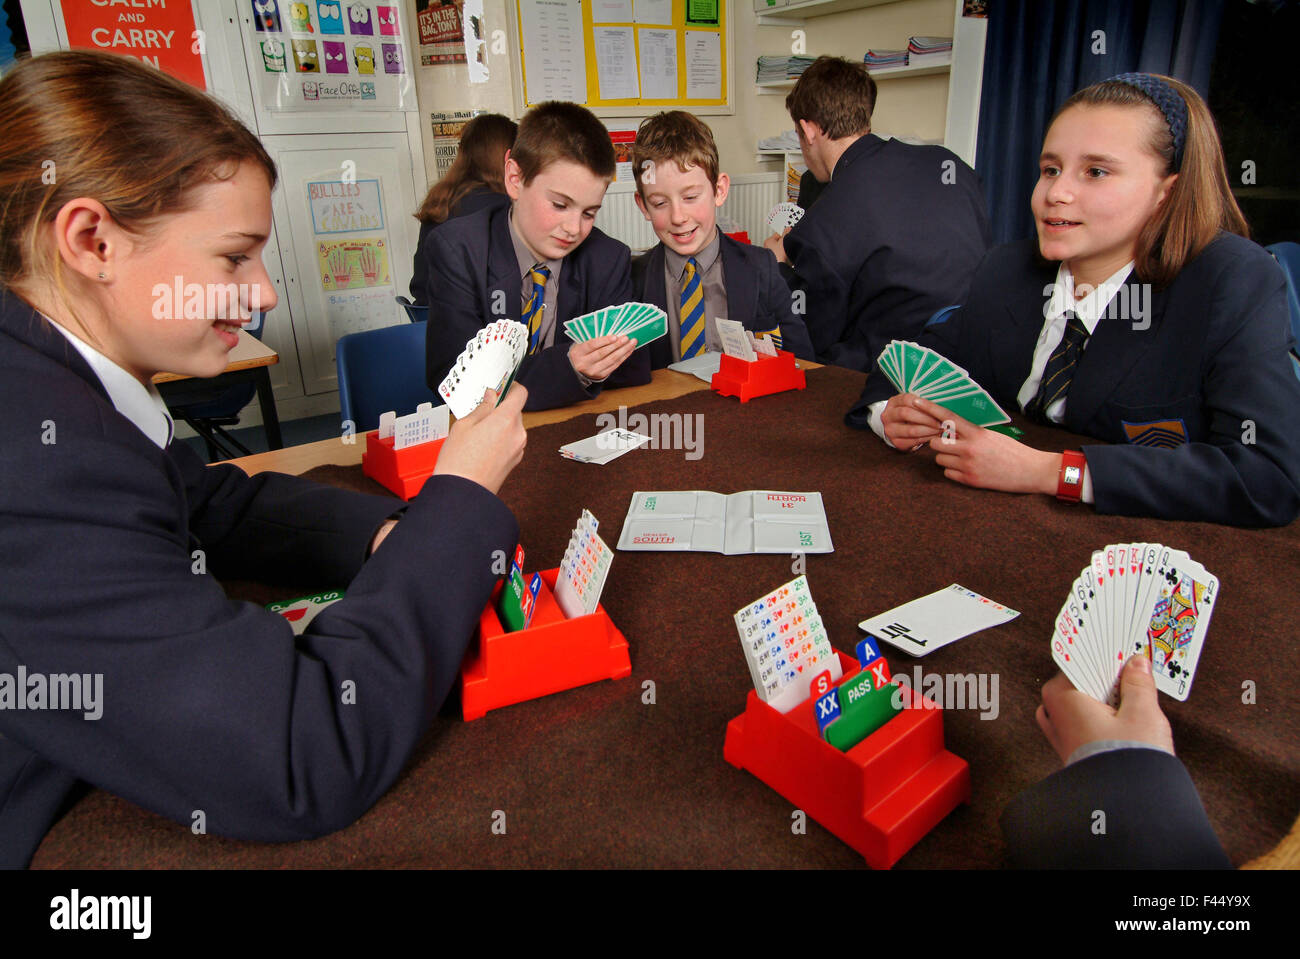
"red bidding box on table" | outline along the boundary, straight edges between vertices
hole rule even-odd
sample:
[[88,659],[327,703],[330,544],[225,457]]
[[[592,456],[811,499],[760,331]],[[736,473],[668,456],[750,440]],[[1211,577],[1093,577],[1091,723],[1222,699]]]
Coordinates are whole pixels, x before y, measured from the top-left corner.
[[778,351],[776,356],[759,354],[756,360],[748,361],[724,354],[721,358],[719,371],[713,376],[710,384],[712,389],[724,396],[737,396],[743,404],[753,398],[793,389],[804,389],[806,385],[805,372],[796,365],[794,355],[787,351]]
[[559,569],[541,571],[542,582],[530,626],[522,631],[505,632],[494,608],[501,583],[481,616],[475,645],[471,646],[462,666],[460,680],[463,716],[466,721],[483,717],[487,711],[605,679],[620,679],[630,675],[631,667],[627,641],[600,604],[592,614],[567,619],[553,595]]
[[380,439],[376,430],[366,433],[366,449],[362,457],[363,472],[401,498],[408,500],[417,494],[433,471],[439,454],[446,437],[397,450],[392,437]]
[[[784,715],[749,692],[745,712],[728,723],[724,748],[726,761],[753,774],[861,854],[872,868],[889,868],[958,805],[970,802],[969,764],[944,748],[942,709],[909,687],[901,686],[903,709],[876,731],[844,753],[825,741],[817,727],[812,697]],[[843,668],[842,684],[858,673],[857,660],[838,652]]]

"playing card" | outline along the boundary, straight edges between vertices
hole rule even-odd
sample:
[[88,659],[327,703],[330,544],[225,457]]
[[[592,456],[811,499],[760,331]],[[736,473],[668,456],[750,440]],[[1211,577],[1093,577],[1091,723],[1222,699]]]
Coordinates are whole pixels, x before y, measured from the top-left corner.
[[343,598],[344,593],[340,591],[331,591],[274,603],[265,606],[269,611],[277,613],[289,622],[295,636],[301,635],[316,616],[325,608]]
[[990,395],[972,379],[966,371],[938,353],[911,342],[894,340],[882,352],[878,360],[881,369],[900,393],[913,393],[929,400],[977,426],[988,427],[1010,422],[1010,418]]
[[954,583],[948,587],[861,622],[859,629],[914,656],[920,657],[971,634],[1016,618],[1018,612]]
[[1056,620],[1051,643],[1053,659],[1077,688],[1112,706],[1119,702],[1118,678],[1126,661],[1136,654],[1150,657],[1157,688],[1181,701],[1188,697],[1219,590],[1218,579],[1185,553],[1156,543],[1112,544],[1097,551],[1071,587],[1071,593]]
[[767,216],[767,221],[774,233],[783,234],[789,228],[794,226],[804,215],[804,209],[793,202],[782,202],[774,206]]
[[514,379],[527,351],[528,331],[525,325],[509,320],[497,320],[481,330],[467,344],[450,371],[438,387],[438,392],[457,419],[468,416],[480,403],[485,390],[492,389],[497,393],[499,402]]

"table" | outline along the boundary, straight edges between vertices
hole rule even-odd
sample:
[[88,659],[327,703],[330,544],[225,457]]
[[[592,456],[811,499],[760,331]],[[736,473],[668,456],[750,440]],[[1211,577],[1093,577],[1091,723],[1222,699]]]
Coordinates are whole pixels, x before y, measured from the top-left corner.
[[[1300,525],[1265,531],[1108,516],[1054,500],[967,489],[945,480],[926,454],[905,456],[842,424],[841,416],[861,390],[862,374],[828,367],[808,373],[808,389],[740,404],[678,381],[686,392],[635,408],[648,416],[700,418],[703,458],[691,461],[682,450],[639,449],[603,467],[563,460],[557,447],[595,432],[595,407],[633,400],[633,390],[614,391],[565,420],[531,427],[526,456],[500,493],[518,516],[529,569],[556,566],[581,507],[592,509],[612,542],[635,489],[822,490],[836,552],[805,558],[811,589],[835,646],[851,653],[859,620],[955,581],[1022,611],[1018,619],[917,659],[886,650],[894,673],[972,674],[998,680],[997,716],[981,719],[977,709],[945,711],[946,746],[972,765],[973,802],[949,815],[894,868],[999,867],[1004,855],[997,819],[1010,797],[1060,766],[1032,718],[1042,684],[1054,671],[1048,644],[1053,616],[1093,549],[1114,541],[1157,541],[1184,548],[1221,577],[1221,595],[1189,702],[1161,698],[1179,749],[1232,861],[1295,862],[1295,837],[1270,854],[1295,821],[1300,785],[1300,728],[1289,679],[1300,663],[1293,633],[1292,583],[1300,570]],[[855,852],[814,823],[803,836],[791,832],[791,805],[752,776],[727,765],[721,756],[726,722],[741,712],[751,683],[730,617],[734,609],[793,576],[789,555],[723,557],[704,553],[617,553],[603,605],[629,640],[633,674],[505,708],[467,724],[451,713],[438,718],[394,788],[351,827],[317,841],[272,845],[203,836],[95,790],[56,825],[35,855],[33,866],[276,867],[412,866],[852,868],[864,865]],[[355,465],[322,465],[310,472],[324,482],[375,490]],[[1078,442],[1064,431],[1020,423],[1031,446],[1060,449]],[[231,596],[263,603],[292,595],[260,584],[227,583]],[[1244,680],[1256,682],[1256,704],[1241,703]],[[506,836],[491,832],[495,812],[505,813]],[[1285,637],[1262,654],[1257,637]],[[655,374],[657,388],[677,374]]]
[[[277,451],[284,447],[269,375],[269,367],[278,364],[279,357],[277,352],[241,328],[238,332],[238,343],[230,352],[226,369],[214,379],[205,381],[210,384],[219,379],[230,385],[250,381],[255,384],[269,448]],[[153,376],[153,382],[158,385],[193,379],[187,375],[162,372]],[[185,419],[192,428],[211,443],[209,428],[202,423]]]

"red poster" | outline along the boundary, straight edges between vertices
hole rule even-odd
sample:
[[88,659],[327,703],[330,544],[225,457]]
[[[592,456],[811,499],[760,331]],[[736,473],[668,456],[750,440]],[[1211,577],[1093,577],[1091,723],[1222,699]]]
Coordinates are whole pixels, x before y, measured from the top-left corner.
[[189,0],[174,0],[170,4],[156,0],[60,0],[70,47],[122,54],[141,60],[201,89],[206,89],[192,6]]

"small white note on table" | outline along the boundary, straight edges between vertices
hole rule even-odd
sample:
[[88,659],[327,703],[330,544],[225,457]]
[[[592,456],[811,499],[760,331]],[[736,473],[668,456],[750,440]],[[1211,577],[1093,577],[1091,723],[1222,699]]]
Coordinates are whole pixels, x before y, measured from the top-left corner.
[[558,451],[567,458],[582,462],[603,465],[650,441],[651,437],[630,431],[614,428],[589,438],[565,445]]
[[858,627],[876,638],[916,657],[923,656],[969,635],[1018,617],[1018,612],[954,583],[948,587],[861,622]]
[[707,383],[711,383],[713,375],[719,372],[722,354],[715,352],[702,352],[693,357],[670,364],[667,368],[674,371],[694,376]]

